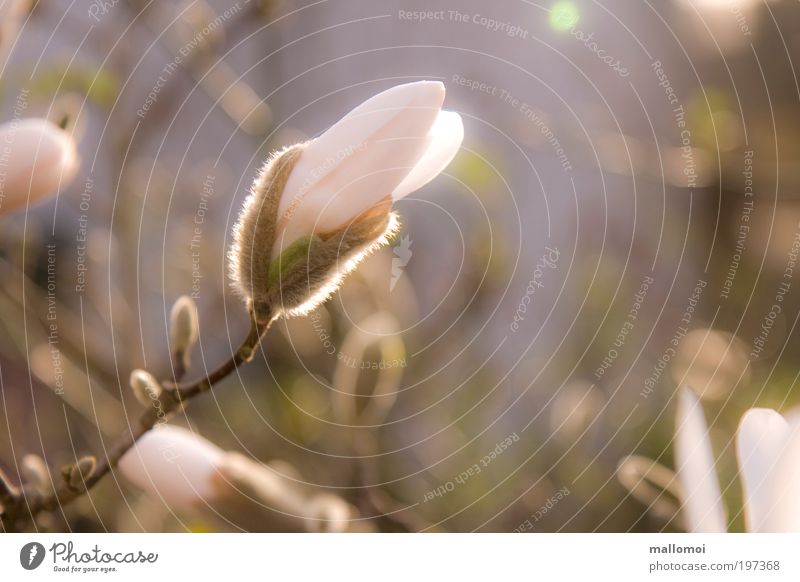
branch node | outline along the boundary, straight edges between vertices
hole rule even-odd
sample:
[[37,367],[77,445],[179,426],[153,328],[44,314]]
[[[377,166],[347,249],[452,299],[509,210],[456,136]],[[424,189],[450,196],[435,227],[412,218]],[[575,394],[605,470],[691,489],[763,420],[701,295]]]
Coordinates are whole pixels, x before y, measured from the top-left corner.
[[69,465],[62,468],[62,474],[68,487],[76,491],[84,491],[87,487],[86,481],[92,476],[96,468],[97,462],[95,456],[84,456],[77,461],[74,465]]

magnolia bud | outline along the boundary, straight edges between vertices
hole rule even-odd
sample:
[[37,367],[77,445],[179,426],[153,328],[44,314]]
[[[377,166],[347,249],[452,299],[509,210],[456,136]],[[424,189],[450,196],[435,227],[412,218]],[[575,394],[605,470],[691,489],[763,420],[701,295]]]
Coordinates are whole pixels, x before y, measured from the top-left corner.
[[342,499],[334,495],[323,493],[312,496],[306,503],[307,514],[305,518],[306,529],[311,532],[337,533],[347,531],[351,518],[350,506]]
[[148,407],[152,405],[154,401],[158,401],[162,392],[162,388],[156,379],[149,373],[144,370],[136,369],[131,373],[129,382],[135,396],[141,404]]
[[[216,481],[219,494],[214,509],[236,520],[249,522],[251,518],[263,519],[262,508],[268,508],[268,514],[277,513],[297,527],[310,531],[340,532],[346,531],[357,514],[357,510],[338,496],[328,493],[318,493],[298,475],[293,467],[288,467],[287,473],[276,471],[272,464],[266,465],[236,452],[227,452],[219,468],[220,474]],[[261,527],[256,523],[254,527]]]
[[221,17],[214,13],[214,9],[204,0],[184,0],[177,9],[177,22],[175,26],[184,46],[193,46],[191,58],[209,57],[225,43],[224,26],[217,26]]
[[96,466],[96,459],[92,456],[85,456],[79,459],[77,463],[71,466],[65,467],[63,475],[69,487],[80,491],[86,487],[85,482],[94,473]]
[[631,455],[619,460],[616,475],[621,485],[630,491],[631,495],[647,506],[650,513],[665,520],[670,520],[680,511],[676,501],[681,499],[679,484],[673,471],[651,459],[641,456]]
[[21,464],[21,472],[26,484],[33,487],[41,493],[46,493],[52,488],[52,484],[49,470],[45,462],[39,455],[29,454],[23,457]]
[[172,507],[190,509],[203,502],[213,499],[217,495],[213,482],[225,453],[214,444],[184,428],[166,425],[154,429],[142,436],[133,447],[120,460],[118,466],[127,479],[140,488],[157,496]]
[[458,114],[441,111],[445,88],[439,82],[418,82],[398,86],[378,94],[353,110],[318,138],[278,151],[266,163],[253,185],[233,231],[233,244],[229,253],[230,273],[234,286],[247,301],[257,321],[263,323],[279,315],[305,314],[323,301],[338,288],[344,276],[369,254],[386,243],[398,228],[398,219],[391,211],[392,201],[403,197],[424,185],[444,169],[459,149],[463,136],[463,127]]
[[197,308],[193,299],[184,295],[175,302],[170,312],[170,340],[172,352],[180,359],[184,368],[188,368],[190,364],[190,353],[198,338],[199,332],[198,323]]
[[45,119],[28,118],[0,124],[0,141],[7,150],[7,157],[2,160],[3,172],[0,176],[0,213],[10,212],[39,202],[71,182],[78,168],[78,160],[75,143],[68,133]]

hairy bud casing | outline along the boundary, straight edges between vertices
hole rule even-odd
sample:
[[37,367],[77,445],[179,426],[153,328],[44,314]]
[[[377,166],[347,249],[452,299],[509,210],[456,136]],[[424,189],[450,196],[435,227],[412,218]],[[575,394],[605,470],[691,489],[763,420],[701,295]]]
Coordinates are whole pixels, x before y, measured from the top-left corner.
[[149,373],[144,370],[136,369],[130,374],[130,386],[135,396],[140,403],[145,406],[151,406],[154,401],[158,401],[162,392],[162,388],[156,379]]
[[188,368],[190,364],[190,353],[199,336],[199,328],[197,310],[197,306],[191,297],[185,295],[178,298],[171,309],[170,318],[170,340],[172,352],[176,357],[180,358],[184,368]]
[[345,226],[333,232],[307,236],[297,240],[272,260],[271,253],[275,243],[278,207],[287,179],[305,144],[297,144],[276,154],[268,160],[254,184],[233,232],[233,243],[230,253],[230,274],[237,291],[248,300],[255,317],[260,323],[279,314],[289,316],[304,313],[314,308],[337,289],[343,277],[364,258],[380,246],[385,245],[400,226],[396,216],[390,212],[391,199],[387,198]]

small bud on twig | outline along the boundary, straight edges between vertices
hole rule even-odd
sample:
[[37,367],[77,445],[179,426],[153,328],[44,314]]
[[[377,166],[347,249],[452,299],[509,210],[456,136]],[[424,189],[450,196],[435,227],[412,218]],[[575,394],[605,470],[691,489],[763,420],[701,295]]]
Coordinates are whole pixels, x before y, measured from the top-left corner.
[[349,505],[342,499],[334,495],[324,493],[315,495],[308,500],[307,505],[307,514],[304,519],[307,531],[314,532],[335,532],[335,533],[347,531],[350,521],[352,518]]
[[151,406],[153,402],[158,401],[162,392],[162,388],[156,379],[149,373],[144,370],[136,369],[131,373],[130,380],[130,385],[138,401],[145,406]]
[[185,369],[190,365],[190,353],[198,338],[199,332],[197,310],[195,302],[189,296],[183,295],[175,302],[171,310],[170,319],[170,340],[172,352]]
[[66,466],[62,472],[69,487],[73,489],[80,490],[85,489],[85,481],[94,473],[96,466],[96,460],[94,456],[84,456],[78,460],[76,464],[70,466]]
[[648,511],[657,517],[667,520],[673,519],[680,511],[679,504],[675,501],[682,498],[681,486],[674,472],[668,468],[649,458],[637,455],[631,455],[619,460],[616,475],[621,485],[627,489],[632,496],[648,507]]
[[48,467],[42,457],[34,454],[29,454],[24,456],[21,462],[21,472],[26,485],[33,487],[39,492],[46,495],[52,488],[52,484]]

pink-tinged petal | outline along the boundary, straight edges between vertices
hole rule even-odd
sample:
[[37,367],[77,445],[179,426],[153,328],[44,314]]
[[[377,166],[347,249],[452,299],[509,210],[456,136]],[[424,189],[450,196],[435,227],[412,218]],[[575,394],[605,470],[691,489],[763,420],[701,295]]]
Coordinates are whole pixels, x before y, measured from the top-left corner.
[[0,163],[3,167],[4,175],[0,176],[0,213],[10,212],[28,205],[35,205],[71,182],[78,169],[78,158],[75,144],[69,134],[45,119],[30,118],[0,124],[0,148],[4,158]]
[[464,135],[463,123],[460,115],[454,112],[446,111],[441,111],[438,116],[428,135],[431,143],[420,160],[392,193],[393,200],[398,200],[419,189],[439,175],[449,164],[455,156],[461,146]]
[[794,407],[790,409],[782,414],[783,417],[791,426],[800,425],[800,407]]
[[777,509],[772,494],[773,471],[784,448],[789,434],[789,425],[783,417],[773,410],[757,408],[748,411],[743,415],[738,428],[736,445],[738,462],[743,486],[746,526],[749,532],[772,531],[771,517]]
[[126,478],[141,489],[162,498],[170,507],[188,509],[211,499],[215,496],[214,478],[226,453],[211,442],[183,428],[172,426],[161,426],[154,429],[144,435],[131,450],[122,457],[119,463],[119,468]]
[[679,391],[677,410],[675,444],[675,455],[676,471],[682,493],[682,509],[687,531],[708,533],[723,532],[727,530],[726,516],[715,467],[715,461],[708,433],[708,429],[700,402],[692,390],[684,388]]
[[[410,107],[427,108],[438,112],[444,99],[445,88],[441,82],[420,81],[395,86],[372,97],[352,110],[321,135],[313,140],[304,151],[285,187],[290,196],[284,196],[279,207],[279,214],[286,211],[295,197],[304,195],[317,183],[335,169],[339,163],[345,160],[358,151],[379,131],[397,117],[408,113]],[[412,111],[414,115],[420,112]]]
[[299,237],[312,233],[325,233],[335,231],[390,194],[420,160],[429,145],[428,134],[438,115],[444,98],[444,86],[438,82],[418,82],[398,86],[373,97],[352,111],[325,133],[308,144],[290,175],[279,206],[277,239],[273,257]]
[[800,423],[796,418],[790,422],[775,411],[767,409],[751,409],[742,418],[737,435],[737,452],[745,497],[745,511],[747,530],[754,532],[800,532]]
[[787,532],[800,533],[800,423],[791,423],[784,448],[780,456],[771,478],[771,495],[775,500],[776,511],[771,514],[768,521],[769,532]]

